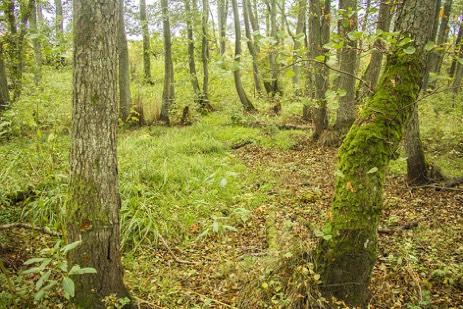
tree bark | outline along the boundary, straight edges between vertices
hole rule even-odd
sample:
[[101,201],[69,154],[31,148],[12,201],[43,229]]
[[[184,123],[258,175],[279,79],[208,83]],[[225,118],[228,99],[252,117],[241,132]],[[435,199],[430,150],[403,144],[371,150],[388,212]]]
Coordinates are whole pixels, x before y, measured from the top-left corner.
[[[456,40],[455,41],[455,45],[454,49],[455,53],[458,53],[462,39],[463,35],[463,22],[460,22],[460,23]],[[448,72],[449,73],[449,77],[454,77],[457,64],[457,59],[454,57],[452,60],[452,62]]]
[[74,0],[74,48],[72,141],[70,159],[71,178],[70,183],[70,200],[66,210],[67,218],[67,238],[69,242],[81,241],[80,245],[68,254],[68,265],[77,265],[95,268],[98,273],[73,276],[75,284],[75,296],[73,300],[79,308],[106,308],[101,299],[114,293],[119,297],[129,296],[123,282],[123,269],[121,263],[119,214],[121,203],[118,188],[118,177],[116,147],[116,134],[118,113],[117,109],[118,39],[120,1],[104,0],[99,1],[87,0]]
[[220,54],[223,56],[226,50],[226,27],[228,8],[228,0],[218,0],[217,4],[218,16],[219,37],[220,45]]
[[188,61],[189,67],[190,79],[195,97],[195,102],[199,104],[200,96],[201,96],[198,78],[197,76],[195,60],[195,52],[194,39],[193,22],[194,20],[192,10],[191,12],[190,0],[184,0],[185,9],[186,13],[187,37],[188,43]]
[[243,107],[246,112],[254,112],[257,110],[249,99],[242,85],[241,76],[240,66],[241,50],[241,31],[239,15],[237,0],[231,0],[234,20],[235,38],[235,60],[236,66],[233,71],[235,86],[238,95],[241,103]]
[[404,0],[399,13],[395,29],[403,36],[412,38],[414,42],[408,43],[416,47],[416,52],[411,55],[405,53],[402,47],[397,47],[390,55],[376,93],[366,103],[346,137],[339,151],[338,173],[330,218],[325,228],[329,231],[330,239],[321,241],[317,258],[322,281],[321,290],[327,296],[334,296],[352,306],[366,306],[368,299],[368,286],[377,256],[377,230],[381,212],[385,174],[390,160],[394,157],[402,139],[405,128],[414,111],[425,69],[425,46],[429,39],[432,25],[429,21],[429,11],[434,9],[435,0]]
[[34,81],[37,86],[40,83],[41,79],[42,54],[40,41],[39,38],[40,33],[38,23],[37,5],[35,0],[31,0],[33,3],[32,11],[30,21],[30,30],[33,35],[32,42],[34,54]]
[[[430,41],[435,42],[436,42],[436,38],[438,30],[439,24],[439,16],[441,5],[441,0],[438,0],[435,2],[434,13],[431,20],[433,21],[433,26],[431,31],[430,40]],[[427,66],[425,75],[423,79],[422,91],[424,92],[427,90],[429,82],[430,72],[432,72],[434,65],[435,62],[433,60],[436,56],[434,51],[428,55],[428,57]]]
[[55,0],[55,33],[57,41],[60,41],[64,32],[64,21],[63,14],[62,1],[60,0]]
[[130,75],[129,72],[129,60],[128,45],[125,27],[124,12],[124,2],[125,1],[121,0],[121,4],[120,15],[119,19],[120,23],[118,40],[119,56],[119,96],[120,94],[119,103],[119,112],[121,119],[125,122],[128,118],[130,113],[131,107]]
[[308,24],[310,29],[309,34],[309,63],[308,88],[308,96],[316,105],[312,118],[313,126],[313,138],[318,139],[323,131],[328,127],[326,92],[328,88],[329,80],[329,72],[327,67],[322,63],[313,61],[318,56],[325,55],[327,51],[323,46],[329,42],[330,30],[329,32],[330,22],[330,0],[324,0],[324,7],[321,7],[321,0],[309,0],[309,17]]
[[0,116],[3,111],[7,109],[9,105],[9,95],[8,84],[5,65],[4,58],[4,51],[2,38],[0,38]]
[[173,104],[175,100],[174,87],[174,72],[172,56],[172,46],[171,37],[170,20],[168,6],[168,0],[161,0],[163,27],[164,49],[164,62],[165,66],[164,75],[164,83],[162,99],[162,104],[160,118],[161,121],[168,125],[170,124],[170,109]]
[[208,30],[209,4],[209,0],[202,0],[202,18],[201,22],[202,26],[202,45],[201,54],[203,69],[203,79],[202,92],[200,100],[200,111],[207,112],[215,110],[211,105],[209,99],[208,91],[209,83],[209,71],[208,67],[209,59],[209,45]]
[[[361,79],[367,83],[360,83],[359,88],[357,94],[357,101],[360,105],[366,97],[371,96],[377,85],[380,74],[384,51],[383,51],[385,47],[382,39],[377,39],[374,44],[374,48],[372,52],[370,62],[367,67]],[[377,31],[389,32],[390,28],[393,7],[388,0],[381,0],[378,16],[377,27]]]
[[262,95],[262,85],[258,67],[257,54],[255,47],[254,39],[251,33],[250,20],[250,9],[249,11],[250,5],[249,0],[243,0],[243,13],[244,19],[245,33],[247,40],[246,42],[248,47],[249,52],[252,58],[253,74],[255,89],[258,95]]
[[[443,13],[441,17],[441,20],[439,28],[437,40],[437,44],[440,46],[444,45],[448,41],[449,31],[450,30],[449,23],[449,19],[451,12],[452,4],[452,0],[446,0],[443,9]],[[434,65],[433,72],[440,73],[444,55],[444,52],[437,52],[435,57],[435,61]]]
[[270,7],[269,5],[270,13],[270,36],[272,37],[273,41],[271,45],[271,49],[269,53],[270,79],[268,90],[269,92],[268,94],[273,97],[278,94],[281,95],[281,90],[279,86],[279,70],[277,61],[278,55],[279,38],[278,37],[277,14],[277,0],[270,0]]
[[[355,120],[356,115],[355,92],[355,86],[356,80],[354,77],[356,73],[357,53],[357,42],[349,39],[346,34],[358,30],[357,11],[357,0],[339,0],[340,9],[345,10],[345,14],[341,22],[341,35],[346,40],[345,45],[342,49],[342,53],[340,57],[340,70],[350,74],[341,74],[339,84],[339,88],[345,91],[346,95],[341,97],[339,101],[339,106],[337,110],[337,115],[335,127],[338,131],[347,131]],[[351,14],[346,13],[351,11]]]
[[407,159],[407,179],[408,183],[415,185],[419,185],[427,183],[429,180],[427,170],[428,172],[428,164],[427,164],[420,136],[419,116],[417,103],[416,104],[406,130],[404,143]]
[[146,0],[140,0],[140,19],[142,31],[143,41],[143,60],[144,78],[145,82],[150,84],[152,83],[151,70],[151,63],[150,56],[151,52],[150,43],[150,37],[147,18],[146,11]]

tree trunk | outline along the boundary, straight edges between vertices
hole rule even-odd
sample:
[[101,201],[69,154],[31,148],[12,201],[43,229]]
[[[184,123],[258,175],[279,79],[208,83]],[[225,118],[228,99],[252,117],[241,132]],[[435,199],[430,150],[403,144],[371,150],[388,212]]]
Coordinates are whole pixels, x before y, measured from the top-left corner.
[[208,28],[209,6],[209,0],[202,0],[202,46],[201,54],[203,69],[203,79],[202,92],[200,102],[200,107],[201,111],[206,112],[213,111],[214,109],[210,103],[208,94],[209,78],[208,61],[209,63],[209,51]]
[[150,84],[152,83],[151,70],[151,65],[150,56],[151,52],[150,43],[150,37],[147,18],[146,11],[146,0],[140,0],[140,19],[142,31],[143,41],[143,60],[144,78],[145,82]]
[[277,0],[270,0],[270,35],[273,40],[269,54],[270,78],[270,83],[269,91],[270,89],[269,95],[273,97],[278,94],[281,95],[281,91],[279,87],[279,79],[278,81],[279,70],[277,61],[278,55],[278,49],[279,43],[277,21]]
[[121,119],[125,122],[128,118],[131,108],[131,98],[130,83],[129,64],[129,60],[128,45],[125,27],[124,12],[124,2],[125,1],[121,0],[121,7],[119,20],[120,20],[119,34],[118,38],[119,58],[119,92],[120,96],[119,105],[119,112]]
[[161,0],[162,15],[163,25],[164,49],[164,61],[165,65],[164,78],[164,82],[160,120],[167,125],[171,124],[170,123],[170,109],[173,104],[175,99],[174,88],[174,73],[172,55],[172,46],[171,37],[170,22],[168,6],[168,0]]
[[320,0],[310,0],[309,3],[309,47],[309,70],[308,83],[309,97],[316,105],[312,118],[313,124],[313,138],[318,139],[323,131],[328,127],[326,92],[328,88],[329,80],[329,72],[327,67],[322,63],[313,61],[318,55],[324,55],[327,51],[323,46],[329,42],[330,12],[330,0],[325,0],[323,9]]
[[[374,44],[374,48],[372,52],[370,62],[367,67],[361,79],[367,83],[360,83],[359,89],[357,93],[357,101],[360,105],[365,98],[373,94],[374,89],[375,91],[380,74],[384,51],[385,47],[382,39],[377,39]],[[381,0],[378,16],[377,28],[377,32],[381,31],[388,32],[390,28],[393,7],[388,0]]]
[[218,0],[217,4],[218,16],[219,37],[220,43],[220,54],[223,56],[226,50],[226,27],[228,8],[228,0]]
[[403,52],[403,47],[397,47],[390,55],[376,93],[367,102],[346,137],[339,151],[338,174],[336,181],[335,194],[329,221],[326,226],[331,239],[321,241],[317,258],[322,281],[322,292],[327,296],[334,296],[352,306],[366,306],[368,299],[368,286],[377,256],[377,229],[381,213],[385,175],[389,162],[394,156],[400,144],[406,126],[413,113],[425,70],[425,52],[424,47],[428,41],[432,25],[429,21],[429,11],[433,10],[435,0],[404,0],[400,10],[395,30],[414,40],[411,44],[417,49],[411,56]]
[[300,77],[301,73],[302,64],[297,62],[301,60],[300,53],[302,46],[301,41],[302,43],[302,37],[306,21],[307,16],[306,12],[307,8],[307,4],[306,0],[301,0],[297,2],[298,7],[298,11],[297,9],[298,14],[296,27],[294,44],[293,49],[293,57],[295,64],[293,67],[293,71],[294,75],[293,78],[293,82],[295,89],[295,94],[300,95],[302,94]]
[[40,33],[37,20],[38,20],[37,13],[37,5],[35,0],[30,0],[33,2],[33,6],[30,21],[30,30],[33,35],[32,42],[34,54],[34,61],[35,59],[34,68],[34,81],[37,86],[40,82],[41,78],[41,74],[42,58],[41,46],[39,38]]
[[243,13],[244,19],[245,33],[247,40],[246,42],[248,47],[249,52],[252,58],[253,70],[253,74],[255,89],[259,96],[262,95],[262,88],[261,79],[259,73],[257,58],[257,53],[255,47],[254,39],[251,33],[250,24],[250,9],[249,0],[243,0]]
[[[455,41],[455,45],[454,49],[455,53],[458,53],[462,39],[463,35],[463,22],[460,22],[460,23],[456,40]],[[453,57],[452,62],[448,72],[449,73],[449,77],[454,77],[457,64],[457,58]]]
[[185,9],[186,13],[187,37],[188,43],[188,61],[189,67],[190,79],[195,97],[195,101],[199,105],[200,96],[201,96],[198,78],[197,76],[195,60],[195,52],[194,39],[193,22],[194,20],[192,10],[191,12],[190,0],[184,0]]
[[9,105],[9,94],[7,78],[5,64],[4,59],[4,55],[3,42],[0,37],[0,115]]
[[75,283],[75,296],[73,300],[79,308],[106,308],[101,299],[114,293],[119,297],[129,296],[123,282],[123,269],[121,263],[119,214],[121,203],[118,188],[118,175],[116,149],[117,109],[118,36],[120,1],[112,1],[74,0],[74,38],[73,109],[72,140],[70,159],[71,178],[70,183],[70,200],[66,210],[67,218],[67,237],[69,242],[81,241],[80,245],[68,254],[68,266],[77,265],[96,268],[97,273],[72,276]]
[[[450,30],[449,23],[449,19],[451,12],[452,4],[452,0],[446,0],[443,9],[443,14],[441,14],[441,20],[439,28],[437,40],[437,44],[440,46],[444,45],[448,41],[449,31]],[[444,52],[437,52],[433,72],[440,73],[444,55]]]
[[[431,31],[430,40],[430,41],[435,42],[436,42],[436,38],[439,25],[439,19],[441,4],[441,0],[437,0],[435,3],[434,12],[434,14],[431,19],[433,22],[433,26]],[[422,91],[424,92],[427,90],[429,82],[430,72],[432,71],[435,62],[432,60],[436,58],[436,53],[437,52],[433,51],[428,56],[427,66],[425,75],[423,79]]]
[[64,21],[63,14],[62,1],[60,0],[55,0],[55,32],[56,38],[58,42],[61,41],[63,33],[64,33]]
[[419,118],[418,109],[418,105],[416,104],[411,118],[406,129],[405,138],[404,144],[407,158],[407,180],[409,184],[418,185],[426,183],[430,180],[429,179],[427,174],[428,168],[423,149],[420,136]]
[[[455,100],[461,89],[461,84],[463,76],[463,66],[461,63],[457,62],[455,71],[455,75],[454,79],[452,83],[452,89],[453,101],[452,105],[455,106]],[[460,56],[461,58],[461,53]]]
[[243,107],[246,112],[255,112],[256,110],[252,103],[249,99],[242,85],[241,76],[240,66],[241,50],[241,29],[240,24],[238,7],[237,0],[231,0],[234,20],[235,38],[235,58],[236,66],[233,72],[234,77],[235,87],[241,103]]
[[[366,0],[366,4],[360,24],[360,30],[363,34],[367,32],[368,24],[368,20],[370,16],[371,5],[372,5],[371,0]],[[359,42],[358,43],[359,55],[356,60],[356,71],[359,72],[361,61],[361,57],[359,56],[363,53],[364,43],[363,38],[360,38]]]
[[337,117],[335,127],[338,131],[347,131],[355,120],[356,115],[355,92],[355,84],[356,80],[354,77],[356,73],[357,53],[357,41],[348,40],[347,34],[357,30],[357,0],[339,0],[340,9],[345,10],[345,14],[349,14],[346,12],[352,12],[349,16],[345,15],[341,21],[341,35],[346,40],[345,47],[342,48],[342,53],[340,57],[340,70],[349,74],[341,74],[339,84],[339,88],[345,91],[346,95],[341,97],[339,101],[339,106],[337,110]]

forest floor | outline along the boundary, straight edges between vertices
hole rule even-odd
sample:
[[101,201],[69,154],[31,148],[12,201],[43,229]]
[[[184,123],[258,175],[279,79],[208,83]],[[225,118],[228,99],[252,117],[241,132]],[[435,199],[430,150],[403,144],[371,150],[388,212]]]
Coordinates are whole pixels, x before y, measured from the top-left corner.
[[[223,110],[201,118],[194,118],[192,126],[121,128],[118,141],[119,173],[121,198],[122,242],[124,253],[125,280],[135,300],[143,308],[281,308],[288,303],[282,282],[298,271],[284,271],[311,264],[299,257],[300,250],[313,250],[319,237],[323,237],[323,225],[328,217],[333,194],[337,148],[323,146],[310,140],[310,133],[297,119],[301,103],[283,102],[283,115],[275,116],[264,113],[244,117],[237,102],[228,100],[225,94],[221,99]],[[461,186],[447,191],[436,187],[409,188],[404,179],[405,159],[402,152],[398,160],[391,162],[386,183],[380,233],[379,255],[370,288],[372,308],[463,308],[463,194]],[[70,103],[70,72],[58,72],[47,81],[46,91],[30,90],[12,111],[9,136],[0,143],[0,224],[22,221],[62,231],[68,185]],[[60,290],[51,293],[40,306],[31,299],[38,277],[22,274],[24,260],[42,255],[41,249],[53,246],[57,238],[23,229],[0,230],[0,257],[7,271],[0,270],[0,306],[14,303],[11,297],[21,297],[18,308],[61,308],[68,303]],[[444,97],[421,102],[422,137],[428,159],[440,166],[448,177],[463,176],[463,134],[461,109],[453,109]],[[316,274],[311,274],[310,282],[317,285]],[[268,101],[259,106],[260,110],[268,109]],[[280,125],[293,125],[293,131]],[[190,81],[185,77],[185,90]]]

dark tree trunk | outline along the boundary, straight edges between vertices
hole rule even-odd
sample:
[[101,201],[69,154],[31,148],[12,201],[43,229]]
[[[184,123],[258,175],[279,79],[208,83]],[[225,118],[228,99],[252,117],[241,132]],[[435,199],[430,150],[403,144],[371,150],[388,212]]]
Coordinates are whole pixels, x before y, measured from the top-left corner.
[[331,239],[322,241],[318,253],[318,263],[322,281],[321,288],[323,293],[328,296],[332,295],[352,306],[366,306],[368,299],[368,288],[372,270],[377,258],[377,229],[381,213],[385,174],[390,161],[399,147],[406,126],[413,113],[425,70],[425,46],[429,39],[432,25],[429,21],[429,12],[434,9],[435,0],[404,0],[397,19],[396,30],[404,36],[412,38],[416,52],[411,55],[406,54],[401,47],[394,49],[389,57],[382,77],[375,95],[368,100],[346,137],[339,151],[338,172],[331,216],[327,225],[331,231]]
[[194,34],[193,27],[194,19],[193,14],[197,13],[191,11],[190,0],[184,0],[185,9],[186,13],[187,37],[188,43],[188,61],[189,67],[190,79],[195,97],[195,102],[199,103],[200,97],[201,95],[200,90],[199,83],[196,70],[195,57]]
[[146,0],[140,0],[140,19],[142,31],[143,41],[143,60],[144,78],[145,82],[152,84],[151,69],[151,60],[150,56],[151,52],[150,43],[150,37],[147,18],[146,11]]
[[297,62],[301,60],[300,53],[302,46],[302,40],[301,36],[303,33],[306,23],[307,16],[306,12],[307,8],[307,4],[306,0],[299,0],[297,6],[298,4],[298,14],[296,26],[295,37],[293,49],[293,58],[296,64],[293,67],[293,71],[294,75],[293,78],[293,82],[295,89],[295,94],[300,95],[302,94],[300,77],[301,73],[302,64]]
[[172,46],[171,37],[170,20],[168,6],[168,0],[161,0],[163,27],[164,49],[164,62],[165,66],[164,77],[164,83],[162,99],[162,104],[160,118],[161,121],[168,125],[170,124],[170,109],[173,104],[175,100],[174,87],[174,72],[172,56]]
[[3,43],[0,37],[0,115],[9,105],[9,94],[7,78],[5,65],[4,58],[4,54]]
[[121,118],[124,122],[127,120],[130,113],[131,105],[130,77],[129,70],[129,60],[128,45],[125,27],[124,12],[124,2],[125,1],[121,0],[121,8],[120,12],[121,16],[119,17],[120,23],[118,40],[119,56],[119,93],[120,97],[119,104],[119,113]]
[[37,5],[35,0],[31,0],[33,4],[30,21],[30,27],[31,33],[35,36],[33,36],[32,40],[34,55],[34,81],[37,86],[40,83],[41,79],[42,54],[40,41],[39,38],[40,33],[38,23]]
[[[446,0],[443,9],[443,13],[441,17],[441,20],[439,28],[437,40],[437,44],[441,46],[448,41],[449,31],[450,30],[449,23],[449,19],[451,12],[452,4],[452,0]],[[439,52],[436,54],[433,72],[440,73],[444,55],[444,52]]]
[[234,77],[235,87],[241,103],[245,111],[250,112],[254,112],[257,110],[249,99],[242,85],[241,78],[241,72],[239,67],[240,63],[241,53],[241,31],[239,15],[237,0],[231,0],[233,13],[235,34],[235,60],[237,63],[236,67],[233,72]]
[[220,45],[220,54],[223,56],[226,50],[226,27],[228,8],[228,0],[218,0],[217,4],[218,16],[219,37]]
[[74,0],[74,49],[72,142],[70,158],[71,179],[70,184],[70,201],[66,209],[67,219],[67,237],[69,242],[81,241],[80,245],[68,254],[68,264],[95,268],[98,273],[73,276],[75,284],[75,296],[73,300],[79,308],[106,308],[101,299],[114,293],[118,297],[128,297],[128,292],[123,283],[123,269],[121,263],[119,214],[121,203],[118,188],[118,175],[116,149],[116,134],[118,114],[117,106],[118,52],[118,36],[120,1]]
[[[372,95],[377,85],[381,70],[382,60],[383,62],[384,47],[383,40],[379,39],[374,42],[374,49],[372,52],[370,62],[367,67],[362,77],[363,81],[366,81],[366,84],[362,82],[359,86],[359,89],[357,93],[357,101],[360,105],[366,97]],[[388,0],[381,0],[379,9],[377,27],[377,31],[389,32],[390,28],[393,7]]]
[[249,52],[252,58],[253,70],[253,74],[255,89],[258,95],[262,95],[262,87],[261,80],[259,72],[257,57],[257,52],[255,48],[254,38],[251,33],[250,20],[250,9],[249,11],[250,5],[249,0],[243,0],[243,13],[244,19],[245,33],[247,40],[247,44]]
[[317,0],[309,0],[309,18],[308,23],[310,31],[309,32],[309,57],[310,61],[309,64],[308,85],[307,89],[309,98],[317,105],[312,116],[313,126],[313,138],[318,139],[323,131],[328,127],[327,109],[326,92],[328,88],[329,80],[329,72],[326,66],[322,63],[313,61],[317,56],[324,55],[327,51],[323,46],[329,42],[330,10],[330,0],[324,0],[324,7],[321,7],[321,1]]
[[63,14],[62,1],[60,0],[55,0],[55,32],[56,38],[59,42],[62,38],[62,36],[64,32],[64,21]]
[[[435,42],[436,42],[436,38],[438,30],[439,24],[439,19],[441,4],[441,0],[438,0],[435,2],[434,13],[431,19],[432,21],[433,19],[433,25],[430,36],[430,41]],[[422,90],[424,92],[427,90],[429,83],[430,72],[432,72],[434,65],[435,62],[433,60],[436,56],[436,52],[434,51],[428,55],[426,73],[423,79]]]
[[353,12],[349,16],[345,15],[341,21],[341,35],[346,40],[345,47],[342,49],[340,59],[340,70],[349,74],[341,74],[339,84],[339,88],[345,91],[346,95],[341,97],[339,101],[339,106],[337,110],[337,115],[335,128],[340,131],[347,131],[355,120],[356,115],[355,92],[355,86],[356,80],[354,77],[356,73],[357,53],[357,42],[348,39],[347,34],[354,31],[357,31],[358,26],[357,15],[357,0],[339,0],[340,9],[345,10],[345,12],[351,11]]
[[[462,40],[463,34],[463,22],[460,22],[460,23],[457,36],[455,43],[454,52],[457,54],[460,49],[460,45]],[[448,72],[449,73],[449,77],[454,77],[457,64],[457,58],[453,57],[452,62]]]
[[425,184],[429,181],[427,170],[428,172],[428,167],[425,156],[420,136],[419,116],[418,111],[418,106],[416,105],[414,109],[406,130],[405,137],[405,142],[404,142],[407,159],[407,179],[408,183],[415,185]]
[[269,95],[273,97],[278,94],[281,95],[281,90],[279,86],[279,69],[277,61],[278,55],[279,38],[278,37],[277,12],[277,0],[270,0],[270,36],[272,37],[273,41],[269,55],[270,76],[269,89]]

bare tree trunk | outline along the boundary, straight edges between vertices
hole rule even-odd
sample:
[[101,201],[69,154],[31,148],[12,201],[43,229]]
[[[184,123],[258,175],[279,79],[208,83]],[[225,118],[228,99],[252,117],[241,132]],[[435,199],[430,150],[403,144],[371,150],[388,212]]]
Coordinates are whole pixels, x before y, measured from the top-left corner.
[[120,97],[119,104],[119,113],[121,118],[124,122],[127,120],[130,113],[131,105],[130,77],[129,70],[129,60],[128,45],[125,27],[124,12],[124,2],[125,1],[121,0],[121,7],[120,12],[121,16],[119,18],[120,23],[118,39],[119,57],[119,93]]
[[330,30],[330,0],[324,0],[324,7],[321,7],[321,0],[309,0],[309,19],[308,24],[310,29],[309,34],[309,63],[309,71],[308,82],[309,98],[313,100],[317,105],[314,110],[314,114],[312,118],[313,124],[313,138],[318,139],[323,131],[328,127],[326,92],[328,88],[329,80],[329,72],[326,66],[322,63],[312,61],[318,56],[323,55],[328,51],[323,46],[329,42]]
[[[372,52],[370,62],[362,77],[362,79],[367,83],[360,83],[358,92],[357,93],[357,101],[360,105],[366,97],[372,95],[377,85],[380,74],[384,51],[383,53],[384,47],[383,40],[379,39],[374,42],[374,49]],[[389,32],[390,28],[392,13],[393,6],[391,5],[389,0],[381,0],[379,9],[377,27],[377,31]]]
[[202,0],[202,52],[201,51],[203,70],[203,81],[201,98],[200,103],[200,107],[201,111],[206,112],[212,111],[215,109],[211,105],[209,99],[208,93],[209,79],[209,72],[208,68],[209,56],[208,25],[209,7],[209,0]]
[[429,181],[427,173],[428,167],[425,157],[421,141],[420,133],[418,107],[417,104],[414,109],[406,130],[405,138],[405,142],[404,142],[407,159],[407,179],[410,184],[421,184],[425,183]]
[[160,120],[167,125],[171,124],[170,123],[170,109],[173,104],[175,100],[174,87],[174,73],[172,55],[172,46],[171,37],[170,20],[168,6],[168,0],[161,0],[162,15],[163,23],[164,51],[164,56],[165,70],[164,75],[163,100],[161,109]]
[[[436,38],[438,30],[439,24],[439,19],[441,4],[441,0],[438,0],[435,2],[434,13],[431,20],[433,21],[433,25],[430,37],[430,41],[435,42],[436,42]],[[434,65],[435,62],[432,60],[436,57],[435,50],[428,55],[428,57],[426,73],[423,79],[422,91],[424,92],[427,90],[429,83],[430,72],[432,72]]]
[[74,0],[74,49],[72,142],[70,160],[71,179],[70,184],[70,201],[67,206],[67,237],[69,242],[81,241],[80,245],[68,254],[68,262],[70,266],[77,265],[96,268],[97,273],[72,276],[75,283],[75,296],[73,300],[79,308],[106,308],[101,299],[114,293],[117,297],[128,297],[128,292],[123,283],[123,270],[121,262],[119,214],[121,203],[118,186],[118,176],[116,146],[116,136],[118,113],[117,107],[118,37],[120,1],[101,0],[96,2],[92,0]]
[[241,49],[241,31],[239,15],[237,0],[231,0],[233,13],[235,34],[235,61],[237,64],[235,70],[233,71],[235,86],[238,95],[241,103],[243,107],[246,112],[254,112],[257,110],[249,99],[242,85],[241,79],[241,75],[239,65],[240,67]]
[[339,172],[336,180],[335,195],[331,210],[331,216],[326,226],[331,239],[322,240],[317,252],[317,263],[322,282],[320,286],[325,297],[334,296],[352,306],[366,307],[369,297],[368,288],[373,268],[376,262],[378,252],[377,247],[378,241],[377,230],[382,210],[384,179],[389,163],[400,145],[407,122],[412,116],[425,70],[425,46],[429,39],[432,25],[429,21],[429,11],[432,11],[436,0],[404,0],[398,16],[396,31],[413,39],[410,45],[417,49],[413,55],[406,54],[401,47],[394,49],[389,57],[377,91],[362,108],[362,112],[348,133],[339,151],[338,168]]
[[[460,23],[456,40],[455,41],[455,45],[454,49],[455,53],[457,53],[462,40],[463,34],[463,22],[460,22]],[[450,78],[454,77],[457,64],[457,59],[454,57],[452,60],[451,66],[450,67],[448,73]]]
[[220,54],[223,56],[226,50],[226,27],[228,8],[228,0],[218,0],[217,4],[218,16],[219,37],[220,45]]
[[194,21],[193,14],[195,14],[191,11],[190,0],[184,0],[186,15],[187,34],[188,46],[188,59],[189,67],[190,79],[195,97],[195,102],[199,103],[200,97],[201,95],[200,90],[199,83],[196,70],[195,57],[194,35],[193,26],[193,19]]
[[269,55],[269,63],[271,75],[270,76],[270,93],[269,93],[272,97],[278,94],[281,95],[281,91],[279,87],[279,79],[278,81],[279,70],[277,61],[278,55],[278,49],[279,43],[277,21],[277,0],[270,0],[270,36],[272,37],[273,41]]
[[40,83],[41,79],[42,54],[40,41],[39,38],[40,33],[37,20],[38,19],[37,15],[37,5],[35,0],[29,0],[33,2],[33,6],[31,14],[30,23],[30,30],[33,35],[32,42],[34,54],[34,61],[35,59],[34,68],[34,81],[37,86]]
[[144,78],[145,82],[152,84],[151,69],[151,60],[150,56],[151,52],[150,43],[150,37],[147,18],[146,11],[146,0],[140,0],[140,19],[142,31],[143,41],[143,60]]
[[63,14],[62,1],[60,0],[55,0],[55,32],[56,38],[58,42],[62,39],[62,36],[64,32],[64,21]]
[[[345,15],[341,21],[341,32],[342,36],[346,41],[345,46],[342,50],[342,53],[340,59],[341,63],[340,70],[349,74],[341,74],[339,87],[346,92],[346,95],[341,97],[339,101],[339,106],[337,110],[337,117],[335,127],[338,131],[347,131],[355,120],[356,115],[355,92],[355,86],[356,80],[354,77],[356,73],[357,53],[357,42],[349,39],[347,34],[351,32],[356,31],[358,27],[357,22],[357,0],[339,0],[340,9],[345,10]],[[347,12],[353,12],[350,14]]]
[[[361,21],[360,26],[360,31],[366,34],[368,25],[368,20],[370,16],[371,5],[372,5],[371,0],[366,0],[366,5],[364,10],[364,14]],[[359,55],[357,58],[356,65],[356,70],[358,73],[360,68],[361,54],[364,47],[364,42],[362,38],[358,41]]]
[[243,0],[243,13],[244,19],[245,33],[247,40],[247,44],[249,52],[252,58],[253,70],[253,75],[255,88],[258,95],[262,95],[262,90],[261,79],[259,73],[257,58],[257,53],[255,47],[254,39],[251,33],[250,24],[250,9],[249,11],[250,5],[249,0]]
[[[293,83],[295,90],[295,95],[302,95],[301,83],[300,79],[302,64],[297,62],[301,61],[300,53],[302,46],[302,37],[303,33],[306,23],[307,14],[306,13],[307,8],[307,4],[306,0],[300,0],[297,2],[298,8],[298,14],[295,35],[293,43],[294,43],[293,48],[293,57],[295,64],[293,67],[293,72],[294,74],[293,79]],[[289,32],[289,26],[287,26],[288,30]]]
[[5,65],[4,58],[4,53],[3,42],[1,38],[0,39],[0,115],[4,110],[8,108],[9,104],[9,95],[8,84]]
[[[438,33],[437,42],[440,46],[444,44],[448,41],[449,31],[450,30],[449,23],[449,19],[451,12],[452,4],[452,0],[446,0],[444,6]],[[444,52],[437,52],[433,72],[440,73],[444,55]]]

